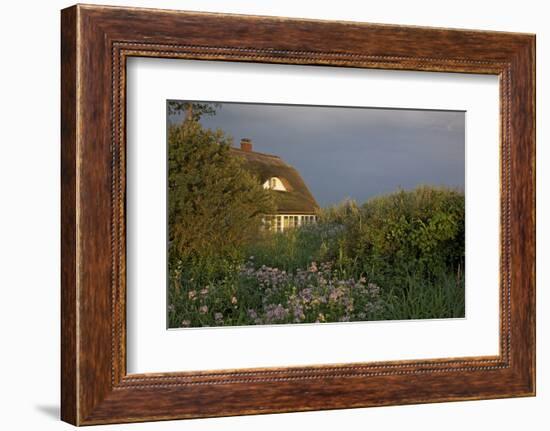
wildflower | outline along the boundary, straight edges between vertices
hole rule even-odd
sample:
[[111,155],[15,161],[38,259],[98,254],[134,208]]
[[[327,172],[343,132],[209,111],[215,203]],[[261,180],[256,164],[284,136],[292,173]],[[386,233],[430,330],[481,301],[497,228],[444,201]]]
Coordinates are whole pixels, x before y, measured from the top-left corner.
[[206,314],[208,311],[208,306],[206,305],[204,305],[199,308],[199,313],[204,314]]
[[197,295],[195,290],[192,290],[188,292],[188,297],[190,300],[194,300],[196,298],[196,294]]
[[305,319],[305,315],[303,311],[303,307],[299,304],[294,307],[293,311],[295,322],[297,323]]
[[266,308],[266,319],[268,323],[271,323],[284,320],[288,316],[289,312],[288,309],[285,308],[280,304],[275,305],[271,304]]
[[329,301],[332,302],[336,302],[343,296],[344,292],[342,289],[343,288],[331,288],[330,290],[329,297]]
[[223,322],[223,314],[219,312],[215,312],[217,313],[214,313],[214,319],[215,319],[217,323],[219,323]]
[[379,300],[379,301],[373,303],[369,303],[365,305],[365,312],[368,313],[376,313],[383,309],[383,302]]
[[238,301],[236,296],[233,296],[231,299],[231,303],[234,305],[236,305]]
[[378,295],[380,290],[380,287],[377,285],[373,283],[369,283],[367,287],[370,294],[374,296]]
[[180,324],[181,327],[189,327],[191,323],[189,320],[182,320]]
[[208,286],[207,286],[201,290],[200,293],[201,296],[206,296],[208,294],[209,290]]
[[312,300],[313,297],[312,290],[311,288],[304,288],[300,293],[301,298],[303,302],[307,304],[308,303]]
[[260,324],[264,323],[260,317],[258,315],[256,311],[252,309],[248,309],[247,312],[248,315],[251,320],[253,320],[254,324]]

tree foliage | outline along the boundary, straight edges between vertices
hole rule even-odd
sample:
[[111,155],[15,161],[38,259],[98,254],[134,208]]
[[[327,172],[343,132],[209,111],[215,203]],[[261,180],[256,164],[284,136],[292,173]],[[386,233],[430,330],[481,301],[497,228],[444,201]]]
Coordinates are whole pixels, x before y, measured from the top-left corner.
[[238,259],[243,245],[255,237],[261,227],[263,215],[274,212],[273,198],[270,191],[264,189],[259,180],[243,167],[243,161],[229,152],[232,140],[220,131],[213,131],[203,128],[196,120],[187,120],[181,124],[170,126],[168,139],[169,151],[168,197],[169,251],[171,269],[180,264],[192,263],[194,268],[206,274],[216,270],[216,262],[226,262]]
[[199,121],[202,116],[210,116],[215,115],[217,110],[222,106],[218,103],[204,103],[170,100],[168,103],[168,116],[174,116],[182,114],[185,120],[190,120]]

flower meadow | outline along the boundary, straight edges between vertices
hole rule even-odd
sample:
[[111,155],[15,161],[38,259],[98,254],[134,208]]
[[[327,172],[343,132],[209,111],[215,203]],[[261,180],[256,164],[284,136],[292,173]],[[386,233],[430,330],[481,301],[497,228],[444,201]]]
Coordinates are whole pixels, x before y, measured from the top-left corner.
[[169,305],[168,312],[170,327],[197,327],[318,323],[464,317],[464,311],[464,198],[462,193],[451,190],[424,187],[411,191],[401,191],[371,200],[362,205],[347,201],[335,207],[322,210],[318,223],[300,227],[280,233],[260,230],[255,238],[231,256],[210,254],[189,259],[174,259],[170,267]]
[[224,282],[205,286],[202,290],[189,290],[175,300],[170,307],[171,316],[183,316],[182,320],[178,322],[180,327],[199,326],[212,326],[261,324],[295,323],[347,322],[374,318],[382,306],[379,287],[373,283],[368,283],[364,277],[357,279],[341,279],[338,270],[333,269],[331,263],[324,263],[318,266],[315,261],[307,268],[298,270],[294,273],[263,265],[255,269],[253,255],[249,261],[242,265],[231,281],[227,279]]

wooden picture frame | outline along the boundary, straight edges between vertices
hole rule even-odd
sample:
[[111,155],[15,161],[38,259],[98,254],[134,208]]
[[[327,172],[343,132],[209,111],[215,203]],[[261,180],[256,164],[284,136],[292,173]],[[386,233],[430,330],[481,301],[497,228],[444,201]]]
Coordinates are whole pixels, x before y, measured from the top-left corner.
[[[78,425],[283,412],[527,396],[535,395],[535,35],[523,34],[232,15],[79,5],[62,10],[61,43],[62,204],[62,235],[61,416],[64,421]],[[500,225],[500,355],[492,357],[469,357],[319,366],[127,375],[126,369],[125,276],[125,64],[130,56],[309,65],[324,65],[361,68],[472,73],[498,75],[500,79],[501,214]]]

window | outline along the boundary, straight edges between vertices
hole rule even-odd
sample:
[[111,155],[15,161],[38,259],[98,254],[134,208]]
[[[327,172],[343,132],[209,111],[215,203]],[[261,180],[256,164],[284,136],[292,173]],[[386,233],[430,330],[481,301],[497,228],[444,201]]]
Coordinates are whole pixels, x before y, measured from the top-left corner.
[[280,191],[287,191],[287,190],[283,182],[280,178],[276,177],[271,177],[263,183],[263,187],[266,189],[270,189]]

